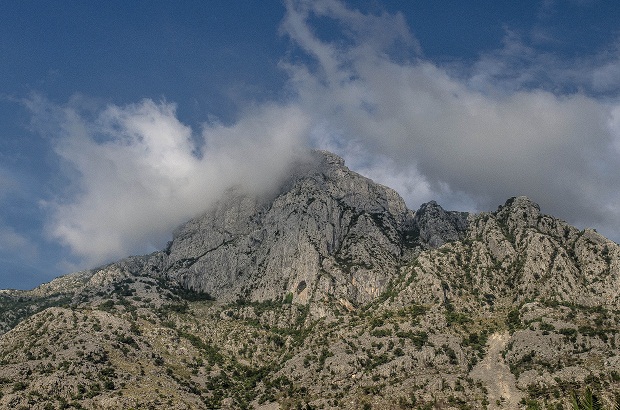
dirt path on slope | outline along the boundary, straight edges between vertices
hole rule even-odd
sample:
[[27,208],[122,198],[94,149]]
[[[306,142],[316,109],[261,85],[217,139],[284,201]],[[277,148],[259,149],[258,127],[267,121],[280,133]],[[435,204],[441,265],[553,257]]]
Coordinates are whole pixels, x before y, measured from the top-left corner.
[[489,336],[486,356],[474,367],[470,373],[471,377],[481,381],[488,391],[489,409],[517,409],[520,407],[519,403],[523,395],[516,387],[516,380],[509,367],[505,362],[501,352],[505,348],[509,338],[508,332],[502,333],[495,333]]

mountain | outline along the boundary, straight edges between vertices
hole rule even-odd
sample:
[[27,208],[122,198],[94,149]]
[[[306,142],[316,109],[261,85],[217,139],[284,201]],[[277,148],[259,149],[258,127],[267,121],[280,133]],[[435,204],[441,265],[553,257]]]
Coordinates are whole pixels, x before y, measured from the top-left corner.
[[608,402],[620,395],[620,278],[620,246],[589,229],[580,230],[540,211],[539,206],[526,197],[511,198],[494,212],[470,214],[445,210],[433,201],[412,212],[396,192],[349,170],[338,156],[318,150],[298,160],[277,190],[258,195],[233,187],[215,206],[178,228],[166,249],[149,255],[128,258],[101,268],[67,275],[30,291],[1,291],[0,301],[0,406],[6,408],[163,408],[170,409],[219,408],[295,409],[306,408],[568,408],[572,393],[588,388]]
[[208,292],[218,299],[233,301],[239,298],[250,301],[281,300],[288,296],[293,303],[321,302],[335,299],[348,306],[367,303],[377,298],[396,275],[400,266],[412,259],[413,251],[421,246],[435,246],[458,237],[467,225],[466,214],[446,212],[436,205],[429,205],[417,215],[410,211],[397,193],[347,169],[342,159],[326,152],[314,152],[305,162],[294,164],[294,171],[275,198],[257,198],[232,190],[214,209],[182,226],[167,249],[162,270],[165,277],[173,279],[186,288]]

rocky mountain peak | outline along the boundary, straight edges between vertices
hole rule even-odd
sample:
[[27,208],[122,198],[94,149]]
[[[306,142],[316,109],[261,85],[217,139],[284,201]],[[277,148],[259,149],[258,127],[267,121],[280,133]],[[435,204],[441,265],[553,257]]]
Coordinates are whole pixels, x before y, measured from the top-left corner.
[[259,300],[274,300],[292,296],[294,301],[301,303],[335,297],[350,306],[372,300],[382,292],[415,248],[433,248],[462,237],[467,228],[467,213],[447,212],[434,202],[425,205],[416,213],[409,210],[401,197],[392,189],[379,184],[348,169],[340,157],[325,151],[312,151],[291,166],[290,174],[273,197],[259,198],[233,189],[213,209],[179,228],[167,252],[164,273],[189,288],[208,292],[219,298]]
[[529,214],[537,217],[540,213],[540,206],[527,196],[515,196],[517,197],[512,197],[507,200],[504,205],[498,207],[498,211],[503,210],[509,212],[525,212]]
[[319,161],[325,164],[333,165],[337,167],[344,167],[345,163],[344,159],[335,154],[325,150],[312,150],[311,155],[319,158]]
[[507,225],[512,230],[525,227],[534,227],[538,224],[541,214],[539,205],[526,196],[516,196],[508,199],[503,206],[498,207],[497,217]]
[[421,205],[413,218],[412,225],[416,231],[419,243],[425,247],[436,248],[448,242],[455,241],[463,238],[466,232],[468,224],[468,215],[466,212],[446,211],[435,201],[431,201]]

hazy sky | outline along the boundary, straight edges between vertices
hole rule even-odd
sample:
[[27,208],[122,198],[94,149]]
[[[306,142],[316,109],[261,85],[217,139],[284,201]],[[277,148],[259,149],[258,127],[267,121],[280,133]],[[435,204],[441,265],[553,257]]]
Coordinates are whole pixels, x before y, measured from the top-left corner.
[[108,1],[104,2],[15,0],[0,3],[0,274],[0,288],[29,288],[62,274],[162,248],[176,226],[206,209],[231,183],[261,190],[277,181],[290,158],[304,148],[326,148],[343,156],[350,168],[398,190],[412,209],[433,198],[448,209],[475,211],[493,210],[510,196],[529,195],[542,209],[580,227],[592,227],[620,242],[620,6],[615,0],[476,1],[314,0],[181,1]]

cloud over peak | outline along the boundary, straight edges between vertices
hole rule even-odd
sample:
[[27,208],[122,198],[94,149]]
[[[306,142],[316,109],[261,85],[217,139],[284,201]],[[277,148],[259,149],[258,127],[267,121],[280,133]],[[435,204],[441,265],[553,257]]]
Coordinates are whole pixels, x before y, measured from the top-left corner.
[[[304,6],[300,12],[299,2],[289,5],[284,27],[295,42],[314,57],[313,63],[300,63],[289,66],[292,80],[299,94],[300,104],[321,121],[324,132],[341,142],[331,143],[344,157],[364,156],[353,161],[370,164],[378,158],[388,158],[404,175],[417,175],[418,188],[405,181],[399,185],[410,186],[409,192],[424,193],[423,197],[410,196],[406,199],[413,207],[428,199],[438,199],[448,206],[458,203],[473,203],[477,209],[487,209],[514,195],[526,194],[540,202],[544,210],[579,223],[606,228],[607,234],[617,239],[620,235],[619,204],[620,174],[611,170],[620,169],[619,135],[613,119],[618,106],[617,99],[603,98],[592,92],[579,92],[592,82],[582,74],[585,67],[575,67],[568,71],[564,65],[532,47],[526,46],[509,32],[504,49],[485,55],[470,67],[444,67],[422,57],[404,60],[395,59],[389,51],[397,44],[410,43],[408,31],[403,32],[400,15],[365,15],[349,10],[345,12],[343,3],[327,1],[331,6],[314,6],[314,2],[301,2]],[[336,20],[351,40],[345,44],[321,39],[310,28],[313,14]],[[368,44],[364,38],[384,38],[390,41]],[[365,27],[365,36],[355,36],[357,27]],[[538,75],[546,70],[557,78],[543,78]],[[382,24],[372,24],[377,19],[382,19]]]
[[[65,163],[71,190],[48,202],[50,236],[60,240],[89,265],[163,246],[175,226],[204,211],[228,186],[241,184],[257,191],[271,187],[300,148],[315,147],[331,150],[344,157],[351,168],[397,189],[413,209],[432,198],[451,209],[489,210],[514,195],[528,195],[541,204],[544,212],[553,213],[573,223],[597,227],[617,241],[620,237],[620,104],[613,92],[620,58],[600,58],[600,66],[563,64],[508,33],[503,49],[481,55],[477,62],[443,66],[424,57],[423,51],[400,14],[360,12],[337,0],[286,0],[286,11],[280,30],[291,41],[294,51],[280,62],[289,77],[287,100],[257,104],[239,113],[234,124],[206,123],[198,131],[179,121],[174,104],[149,100],[123,106],[111,105],[85,113],[71,104],[56,106],[35,96],[28,105],[34,114],[53,136],[55,151]],[[328,37],[319,27],[331,23]],[[606,89],[605,95],[596,94],[596,89]]]
[[101,263],[134,252],[144,252],[162,247],[178,225],[204,211],[229,187],[238,185],[257,190],[266,189],[278,179],[303,138],[307,122],[298,108],[267,105],[249,112],[235,125],[205,124],[199,138],[203,143],[199,147],[192,136],[193,130],[178,120],[174,104],[144,100],[138,103],[125,106],[110,105],[89,120],[70,107],[51,109],[37,105],[36,112],[56,112],[55,121],[62,134],[55,137],[55,150],[71,170],[68,175],[76,194],[69,199],[60,197],[47,204],[51,216],[47,230],[52,237],[59,239],[88,264]]

